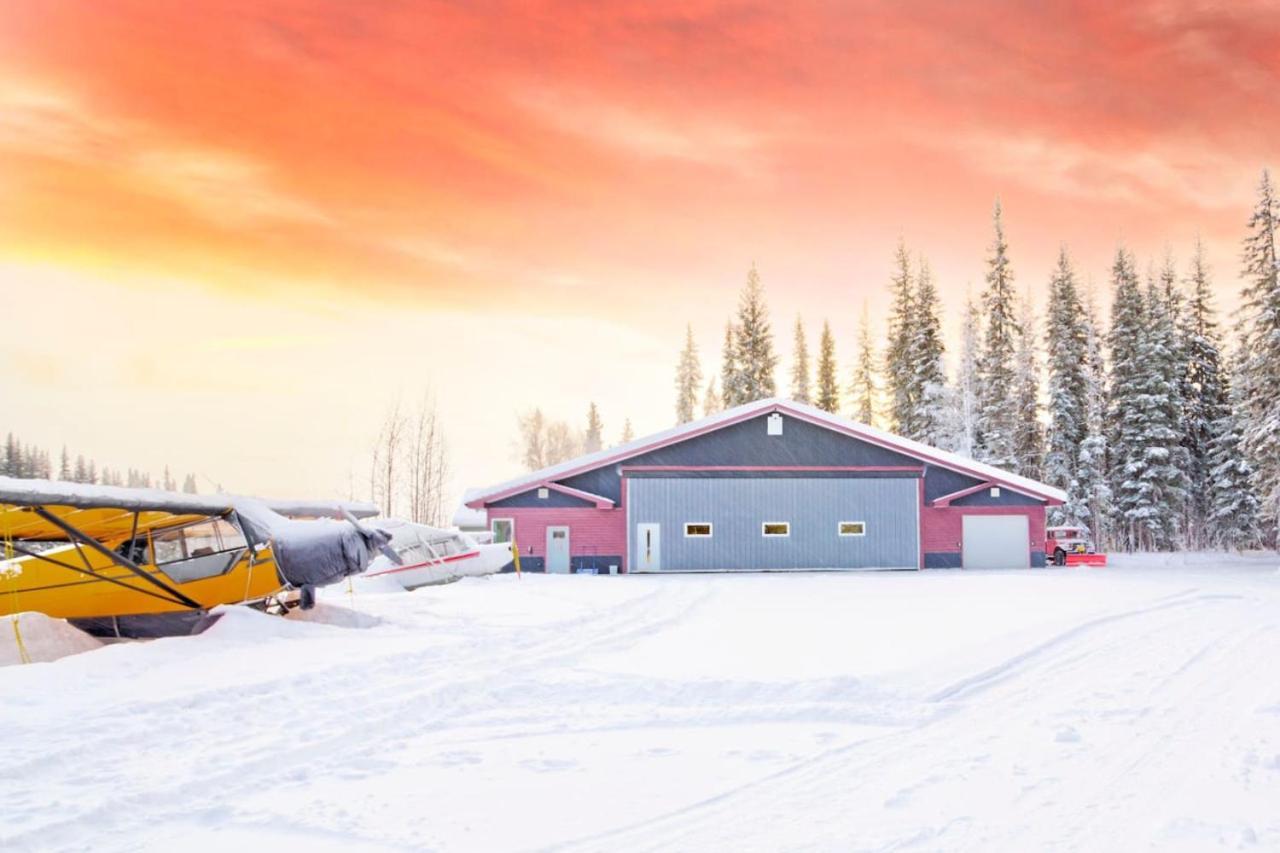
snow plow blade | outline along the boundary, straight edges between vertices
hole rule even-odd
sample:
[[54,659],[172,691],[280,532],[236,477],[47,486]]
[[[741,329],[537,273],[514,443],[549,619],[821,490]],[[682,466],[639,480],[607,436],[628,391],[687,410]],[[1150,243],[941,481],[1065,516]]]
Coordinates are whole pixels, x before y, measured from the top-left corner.
[[1066,566],[1086,566],[1103,567],[1107,565],[1107,558],[1106,554],[1068,554],[1066,557]]

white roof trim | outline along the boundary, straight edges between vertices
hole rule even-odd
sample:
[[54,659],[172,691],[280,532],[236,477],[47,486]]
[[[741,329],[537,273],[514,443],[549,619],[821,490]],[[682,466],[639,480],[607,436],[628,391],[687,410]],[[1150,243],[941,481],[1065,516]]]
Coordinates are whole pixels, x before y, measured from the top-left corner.
[[989,479],[1018,491],[1025,490],[1051,500],[1065,501],[1067,496],[1064,491],[972,459],[899,436],[786,398],[774,397],[751,402],[614,447],[605,449],[538,470],[490,487],[469,489],[463,497],[464,504],[488,499],[495,495],[517,489],[531,488],[548,480],[555,480],[629,458],[652,448],[669,445],[690,436],[776,410],[862,438],[924,461],[976,477]]

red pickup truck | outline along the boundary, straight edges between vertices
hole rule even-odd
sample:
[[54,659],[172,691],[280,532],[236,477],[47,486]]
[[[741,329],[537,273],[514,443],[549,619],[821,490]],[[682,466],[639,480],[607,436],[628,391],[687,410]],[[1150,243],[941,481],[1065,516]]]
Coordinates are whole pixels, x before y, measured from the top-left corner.
[[1081,528],[1070,526],[1046,527],[1045,555],[1054,565],[1061,566],[1083,565],[1104,566],[1108,563],[1106,555],[1097,553],[1094,544],[1086,538]]

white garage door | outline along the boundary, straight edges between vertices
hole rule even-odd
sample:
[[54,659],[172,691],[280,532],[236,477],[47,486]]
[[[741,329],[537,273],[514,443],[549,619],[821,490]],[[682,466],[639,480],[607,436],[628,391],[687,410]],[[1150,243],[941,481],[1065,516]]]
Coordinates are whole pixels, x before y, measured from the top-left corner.
[[970,569],[1029,568],[1030,562],[1029,519],[1023,515],[984,515],[963,517],[963,568]]

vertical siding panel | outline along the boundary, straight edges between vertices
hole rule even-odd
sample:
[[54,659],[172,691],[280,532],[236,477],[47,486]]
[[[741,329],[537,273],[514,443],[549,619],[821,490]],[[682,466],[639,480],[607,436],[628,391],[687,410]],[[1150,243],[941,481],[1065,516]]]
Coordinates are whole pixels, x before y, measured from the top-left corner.
[[[630,524],[660,523],[663,570],[826,568],[916,568],[920,553],[917,518],[918,486],[916,478],[629,478]],[[712,522],[714,535],[709,539],[684,538],[684,522]],[[864,521],[868,528],[864,537],[839,537],[837,530],[838,521]],[[769,521],[790,522],[791,536],[784,538],[763,537],[761,523]]]

